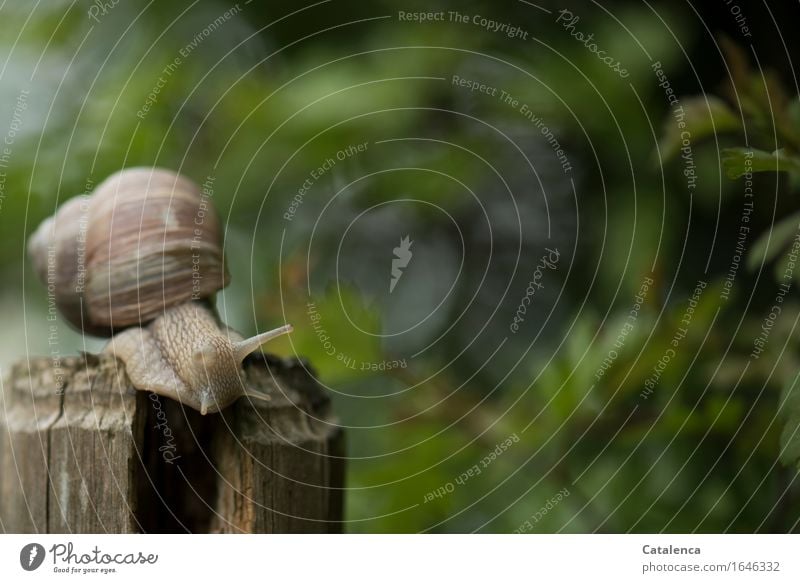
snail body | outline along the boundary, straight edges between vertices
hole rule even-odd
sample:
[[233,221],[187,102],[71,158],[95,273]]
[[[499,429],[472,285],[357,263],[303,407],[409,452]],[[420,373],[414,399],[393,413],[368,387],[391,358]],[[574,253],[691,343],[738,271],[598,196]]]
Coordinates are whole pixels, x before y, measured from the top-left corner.
[[112,337],[104,351],[116,356],[125,363],[128,376],[135,387],[172,398],[205,414],[220,411],[242,396],[266,399],[265,395],[247,390],[241,364],[245,357],[265,342],[293,330],[289,325],[244,340],[238,333],[221,324],[212,309],[206,303],[188,302],[168,309],[145,328],[130,328]]
[[114,355],[124,363],[133,387],[174,399],[203,413],[218,412],[243,395],[267,400],[268,396],[247,390],[241,361],[266,341],[292,331],[289,325],[246,339],[222,323],[210,303],[214,293],[228,284],[230,278],[225,267],[219,223],[213,206],[194,183],[174,172],[155,168],[136,168],[118,172],[99,185],[92,194],[70,199],[39,226],[30,239],[27,247],[38,276],[53,292],[58,309],[70,324],[89,334],[112,337],[102,352]]

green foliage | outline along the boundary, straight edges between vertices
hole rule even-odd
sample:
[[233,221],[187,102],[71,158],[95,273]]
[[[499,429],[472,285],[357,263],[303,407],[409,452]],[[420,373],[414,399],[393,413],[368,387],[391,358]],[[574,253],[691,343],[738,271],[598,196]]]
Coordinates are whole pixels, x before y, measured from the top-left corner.
[[[397,12],[396,2],[332,3],[289,16],[301,7],[287,0],[249,4],[165,74],[196,34],[231,6],[205,0],[194,3],[120,2],[97,24],[86,17],[86,6],[59,2],[3,5],[0,46],[11,57],[0,87],[2,119],[8,119],[21,88],[31,90],[22,130],[16,140],[0,213],[6,360],[49,351],[45,291],[31,277],[21,249],[26,235],[61,203],[124,166],[157,165],[179,170],[199,182],[215,175],[214,202],[225,225],[226,256],[234,282],[217,300],[224,319],[246,334],[286,320],[296,331],[269,349],[306,357],[328,388],[348,441],[346,529],[355,532],[513,532],[529,521],[532,532],[754,530],[796,477],[774,469],[779,452],[790,466],[800,460],[796,292],[788,296],[765,351],[757,361],[748,357],[775,296],[774,285],[751,281],[741,269],[730,300],[719,299],[732,248],[715,212],[741,215],[732,179],[752,169],[755,182],[800,169],[800,101],[788,97],[774,75],[754,72],[741,51],[728,47],[734,86],[722,96],[680,97],[701,181],[690,196],[680,165],[683,140],[645,51],[664,66],[673,87],[696,86],[684,59],[700,32],[695,13],[678,5],[657,7],[625,2],[610,14],[597,3],[580,2],[581,24],[607,52],[624,60],[631,77],[622,80],[582,44],[525,3],[478,3],[469,10],[526,26],[533,40],[523,43],[458,23],[418,25],[387,19],[345,24]],[[752,230],[762,236],[746,253],[750,268],[772,261],[782,278],[800,212],[781,180],[779,215],[774,227],[754,212]],[[569,176],[563,173],[541,129],[504,101],[453,87],[453,74],[482,80],[513,96],[544,121],[575,167]],[[548,274],[518,335],[507,330],[544,248],[558,246],[562,257],[558,269]],[[283,216],[309,175],[347,145],[366,143],[367,153],[339,161],[308,189],[292,221]],[[394,245],[407,234],[414,240],[415,257],[392,295],[387,291]],[[644,278],[653,281],[631,330],[619,341]],[[675,343],[697,280],[709,281],[693,310],[687,333]],[[61,335],[63,353],[87,349],[84,337]],[[646,385],[670,349],[675,352],[648,394]],[[138,116],[162,76],[166,79],[147,112]],[[778,517],[771,529],[788,530],[795,517]],[[715,256],[707,267],[701,250],[714,244]],[[414,0],[405,9],[428,10],[430,3]],[[665,167],[653,167],[656,141]],[[661,137],[651,120],[667,118]],[[749,145],[727,149],[721,161],[717,145]],[[480,469],[461,484],[456,480],[476,466]],[[566,487],[568,495],[543,510]],[[509,438],[514,443],[490,458]]]
[[797,388],[797,376],[791,383],[786,385],[783,394],[783,407],[785,419],[783,430],[781,434],[781,460],[788,465],[796,465],[800,466],[800,392]]
[[732,179],[736,179],[752,172],[791,172],[800,173],[800,158],[790,155],[784,150],[777,150],[771,153],[758,150],[743,148],[729,148],[722,151],[722,163],[728,177]]
[[[800,270],[796,270],[797,248],[794,244],[800,229],[800,212],[796,208],[786,216],[780,218],[758,237],[748,252],[746,262],[751,271],[775,260],[775,281],[782,286],[781,293],[771,298],[773,304],[768,315],[762,319],[746,315],[748,338],[756,338],[745,350],[750,352],[749,358],[733,356],[728,359],[735,362],[721,376],[739,384],[749,378],[763,385],[759,396],[777,380],[782,386],[781,403],[776,407],[784,420],[780,440],[780,457],[785,464],[800,465],[800,402],[796,388],[796,357],[785,347],[797,344],[795,331],[797,306],[793,298],[786,305],[785,292],[800,281]],[[796,187],[800,176],[800,121],[797,97],[790,99],[775,75],[752,70],[743,51],[726,39],[724,43],[732,73],[729,93],[738,105],[744,124],[740,128],[753,142],[766,144],[778,142],[779,148],[771,152],[751,147],[722,149],[721,163],[729,179],[747,178],[751,197],[753,192],[754,174],[788,172],[793,178],[792,185]],[[712,428],[726,427],[737,428],[735,418],[745,411],[740,405],[734,418],[725,413],[729,406],[729,399],[714,406],[722,406],[712,421]],[[717,109],[723,111],[724,129],[738,129],[725,104],[714,97]],[[775,364],[773,369],[763,370],[756,363],[765,357],[761,352],[765,345]],[[752,434],[759,436],[759,444],[774,438],[773,419],[769,426]],[[746,420],[770,418],[768,410],[752,415],[752,408],[743,416]]]
[[[330,383],[336,383],[357,376],[363,376],[363,371],[373,372],[371,365],[382,362],[384,358],[380,340],[380,313],[373,307],[367,306],[357,289],[343,284],[339,286],[329,285],[323,295],[304,305],[289,305],[287,311],[287,320],[302,323],[296,327],[297,331],[292,337],[293,344],[297,352],[307,357],[323,379]],[[355,325],[363,332],[342,334],[342,331],[350,329]]]
[[747,264],[750,269],[754,269],[763,263],[768,263],[772,261],[782,252],[786,250],[794,239],[800,226],[800,213],[795,213],[778,221],[771,230],[766,233],[762,234],[752,247],[747,258]]
[[734,113],[723,100],[714,96],[697,96],[683,100],[682,109],[683,120],[687,126],[682,130],[671,117],[665,123],[659,149],[662,161],[667,162],[676,157],[680,152],[684,139],[681,134],[685,131],[689,133],[691,143],[695,144],[700,143],[704,140],[718,137],[726,133],[733,132],[741,129],[741,123]]

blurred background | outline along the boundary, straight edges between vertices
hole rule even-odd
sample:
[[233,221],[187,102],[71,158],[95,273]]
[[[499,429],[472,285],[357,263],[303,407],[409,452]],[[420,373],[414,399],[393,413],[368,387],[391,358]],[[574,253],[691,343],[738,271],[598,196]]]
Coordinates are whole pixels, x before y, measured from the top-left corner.
[[[24,253],[25,239],[56,207],[122,168],[142,165],[172,168],[201,183],[212,175],[232,284],[216,297],[222,318],[245,334],[291,322],[296,332],[267,350],[307,358],[329,391],[348,442],[346,513],[348,532],[796,532],[800,518],[798,356],[798,300],[792,243],[797,233],[800,106],[792,55],[797,55],[798,4],[727,2],[425,2],[412,0],[363,2],[81,1],[5,2],[0,12],[0,201],[0,365],[51,352],[45,288],[38,282]],[[99,350],[102,342],[60,325],[55,351]],[[439,21],[405,15],[441,13]]]

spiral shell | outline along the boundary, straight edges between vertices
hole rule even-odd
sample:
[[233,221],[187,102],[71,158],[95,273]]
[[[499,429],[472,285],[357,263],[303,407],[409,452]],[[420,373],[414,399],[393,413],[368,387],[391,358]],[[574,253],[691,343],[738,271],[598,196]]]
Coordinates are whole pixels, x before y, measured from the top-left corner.
[[228,285],[230,278],[225,265],[220,224],[209,196],[190,180],[169,170],[154,168],[134,168],[120,171],[99,184],[92,194],[74,198],[63,204],[53,216],[43,222],[30,238],[28,248],[36,271],[59,310],[71,324],[88,333],[105,336],[131,326],[144,326],[170,307],[186,302],[206,298]]

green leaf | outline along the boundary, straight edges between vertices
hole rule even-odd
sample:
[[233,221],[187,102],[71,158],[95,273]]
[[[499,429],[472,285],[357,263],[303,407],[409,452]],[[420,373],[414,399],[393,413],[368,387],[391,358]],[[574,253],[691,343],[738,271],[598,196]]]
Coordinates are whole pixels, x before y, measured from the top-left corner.
[[795,265],[797,262],[797,249],[792,239],[791,246],[786,245],[784,251],[779,260],[775,262],[773,269],[774,273],[774,278],[777,283],[796,283],[800,282],[800,269],[796,269]]
[[722,156],[722,163],[728,177],[732,179],[737,179],[749,172],[778,172],[782,171],[800,173],[800,159],[786,154],[784,150],[778,150],[772,153],[756,149],[740,148],[723,149]]
[[678,155],[681,149],[683,140],[681,134],[685,131],[690,132],[692,141],[698,141],[714,135],[738,130],[741,126],[740,121],[723,100],[713,96],[696,96],[683,100],[683,121],[687,124],[685,128],[679,126],[671,108],[669,116],[664,125],[664,135],[660,143],[661,153],[664,163]]
[[796,377],[792,383],[784,387],[783,395],[784,403],[782,412],[785,422],[781,436],[781,460],[787,465],[794,465],[800,468],[800,387],[797,382],[800,377]]
[[753,246],[747,257],[747,265],[748,269],[753,270],[761,264],[761,262],[768,263],[774,259],[778,254],[788,246],[800,226],[800,212],[785,218],[773,225],[771,229],[760,236]]
[[378,365],[385,361],[380,337],[376,335],[381,333],[381,315],[378,309],[368,303],[357,288],[342,281],[339,286],[329,285],[323,295],[312,297],[313,301],[297,302],[290,312],[296,327],[292,339],[297,352],[309,358],[320,375],[327,382],[336,383],[362,378],[367,374],[373,373]]
[[795,97],[790,103],[787,108],[787,114],[789,118],[791,124],[795,127],[800,128],[800,97]]

